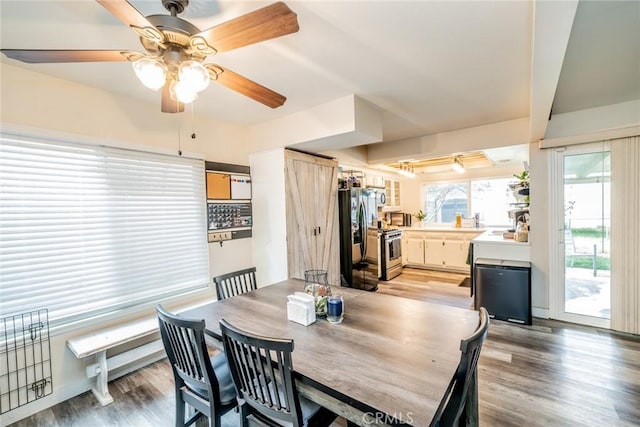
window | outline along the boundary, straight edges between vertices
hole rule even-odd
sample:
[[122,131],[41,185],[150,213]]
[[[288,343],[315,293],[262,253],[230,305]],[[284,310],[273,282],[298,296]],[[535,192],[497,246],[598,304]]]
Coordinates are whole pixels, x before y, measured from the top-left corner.
[[2,135],[0,146],[0,314],[4,315],[42,308],[49,308],[49,318],[53,324],[65,323],[157,300],[208,286],[208,260],[203,161],[117,148],[58,142],[46,142]]
[[459,212],[465,215],[467,211],[467,183],[447,184],[441,184],[425,185],[425,200],[427,217],[426,222],[446,223],[454,221],[456,213]]
[[423,188],[427,221],[434,223],[454,223],[455,215],[458,211],[465,217],[472,217],[475,213],[479,213],[481,221],[486,226],[504,227],[513,225],[508,213],[515,206],[511,204],[516,202],[511,190],[509,190],[509,184],[514,182],[513,178],[494,178],[490,179],[481,179],[455,183],[424,184]]
[[471,210],[470,215],[480,213],[481,222],[489,226],[513,226],[513,221],[509,217],[509,210],[515,209],[516,200],[512,192],[509,188],[509,184],[515,182],[514,178],[502,178],[498,179],[491,179],[475,180],[471,181]]

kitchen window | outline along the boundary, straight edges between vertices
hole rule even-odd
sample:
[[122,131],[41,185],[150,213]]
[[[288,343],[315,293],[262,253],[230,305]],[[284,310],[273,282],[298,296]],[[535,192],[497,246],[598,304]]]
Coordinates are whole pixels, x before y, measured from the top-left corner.
[[205,200],[204,161],[175,156],[72,142],[46,141],[3,134],[0,140],[0,310],[1,316],[44,308],[48,309],[52,325],[60,325],[143,305],[150,306],[161,299],[207,288],[209,279]]
[[423,184],[423,191],[425,211],[427,215],[426,221],[435,224],[449,224],[455,222],[455,215],[459,212],[465,217],[472,218],[475,213],[479,213],[481,222],[486,226],[499,227],[511,227],[513,222],[509,219],[508,212],[516,201],[508,185],[514,182],[514,178],[492,178],[490,179],[481,179],[450,183]]

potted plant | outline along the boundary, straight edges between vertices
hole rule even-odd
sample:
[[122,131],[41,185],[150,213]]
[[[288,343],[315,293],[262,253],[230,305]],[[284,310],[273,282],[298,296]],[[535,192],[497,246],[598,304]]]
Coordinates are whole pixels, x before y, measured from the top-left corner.
[[523,170],[520,174],[516,174],[512,175],[518,180],[518,182],[511,184],[510,187],[513,191],[514,195],[518,201],[523,201],[528,204],[529,200],[529,191],[530,183],[529,178],[530,178],[528,170]]
[[514,174],[513,176],[518,179],[518,183],[517,185],[522,188],[529,188],[529,172],[528,170],[524,170],[519,174]]
[[420,211],[414,214],[413,214],[420,223],[420,225],[423,225],[428,215],[421,210],[418,210]]

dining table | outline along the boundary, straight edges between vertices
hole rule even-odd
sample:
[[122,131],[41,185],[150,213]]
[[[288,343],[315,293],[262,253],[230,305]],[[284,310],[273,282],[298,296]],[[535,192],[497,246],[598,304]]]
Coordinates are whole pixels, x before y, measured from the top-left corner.
[[[205,320],[206,333],[221,346],[220,320],[224,319],[233,325],[248,332],[268,337],[293,339],[293,369],[299,393],[359,426],[392,425],[430,426],[460,360],[460,344],[462,339],[472,335],[478,326],[479,316],[477,311],[374,292],[370,292],[344,287],[333,287],[333,294],[343,295],[344,317],[342,323],[334,324],[321,317],[307,327],[287,319],[287,296],[304,290],[304,280],[288,279],[234,297],[210,303],[182,312],[179,316]],[[473,377],[467,400],[466,417],[460,424],[477,425],[477,379]]]

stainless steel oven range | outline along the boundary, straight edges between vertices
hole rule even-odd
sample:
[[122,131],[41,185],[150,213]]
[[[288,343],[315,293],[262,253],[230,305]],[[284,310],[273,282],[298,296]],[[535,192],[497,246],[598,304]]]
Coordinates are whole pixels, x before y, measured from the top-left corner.
[[402,261],[401,244],[402,230],[393,229],[395,230],[383,230],[381,237],[381,247],[380,260],[381,280],[388,281],[401,274],[402,270]]

